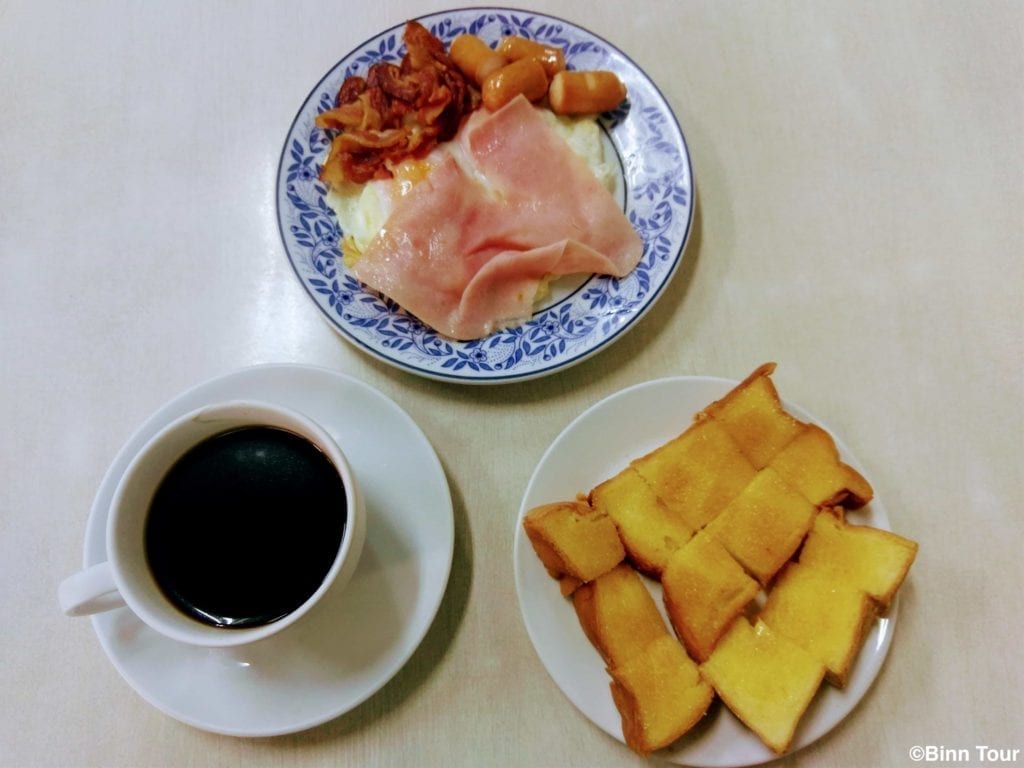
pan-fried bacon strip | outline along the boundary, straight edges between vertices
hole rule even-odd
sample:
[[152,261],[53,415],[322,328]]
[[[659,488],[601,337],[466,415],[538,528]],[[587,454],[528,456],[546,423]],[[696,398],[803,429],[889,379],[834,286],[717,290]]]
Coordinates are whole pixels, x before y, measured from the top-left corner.
[[377,178],[391,178],[391,167],[407,158],[425,156],[438,142],[452,139],[465,115],[477,107],[479,96],[446,52],[443,43],[418,22],[408,21],[403,34],[406,52],[400,64],[381,62],[373,64],[365,76],[352,75],[345,80],[338,93],[335,107],[317,116],[315,125],[334,134],[328,157],[320,170],[320,179],[332,187],[348,181],[362,183]]

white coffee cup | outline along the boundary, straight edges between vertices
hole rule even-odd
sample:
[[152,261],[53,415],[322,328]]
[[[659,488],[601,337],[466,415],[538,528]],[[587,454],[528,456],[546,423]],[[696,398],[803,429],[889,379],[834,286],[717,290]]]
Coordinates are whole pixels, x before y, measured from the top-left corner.
[[[113,495],[105,532],[107,560],[75,574],[60,583],[58,595],[62,610],[69,616],[87,615],[127,605],[150,628],[174,640],[198,646],[215,647],[238,646],[262,640],[287,628],[307,614],[330,589],[341,589],[353,574],[365,540],[366,514],[358,484],[340,447],[320,425],[296,411],[270,403],[238,400],[208,405],[178,418],[151,437],[129,463]],[[273,427],[290,432],[311,443],[327,458],[340,477],[344,490],[345,509],[337,512],[347,516],[337,553],[319,587],[300,605],[273,622],[242,628],[215,626],[193,618],[164,595],[147,561],[145,531],[151,501],[165,476],[183,455],[204,441],[222,433],[253,426]]]

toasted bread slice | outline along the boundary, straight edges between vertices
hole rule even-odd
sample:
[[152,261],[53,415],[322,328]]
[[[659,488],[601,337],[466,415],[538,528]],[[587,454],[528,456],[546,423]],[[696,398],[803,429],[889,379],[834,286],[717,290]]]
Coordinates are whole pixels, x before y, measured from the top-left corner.
[[833,439],[826,431],[815,425],[806,424],[799,435],[773,457],[769,464],[812,503],[820,507],[840,505],[852,509],[861,508],[873,498],[873,490],[870,484],[857,470],[842,462]]
[[570,594],[579,584],[587,582],[612,569],[624,559],[625,552],[613,522],[606,514],[598,512],[583,501],[551,503],[534,508],[527,513],[523,521],[524,529],[538,556],[551,576],[559,581],[564,595]]
[[601,655],[607,666],[620,666],[638,655],[654,640],[669,633],[655,602],[638,572],[627,564],[623,563],[576,589],[572,596],[574,607],[584,632]]
[[770,377],[776,366],[775,362],[761,365],[724,397],[708,406],[704,413],[722,423],[756,470],[767,465],[774,455],[800,433],[802,424],[786,411]]
[[702,679],[697,666],[674,637],[667,633],[649,644],[640,655],[621,665],[610,668],[612,696],[622,720],[623,735],[628,746],[641,755],[646,755],[677,740],[697,723],[707,711],[713,697],[711,686]]
[[864,591],[875,600],[883,611],[888,607],[905,578],[917,554],[918,543],[888,531],[864,525],[851,525],[830,511],[824,511],[817,514],[799,557],[800,564],[834,572],[837,578]]
[[834,571],[805,564],[789,563],[779,576],[759,617],[770,628],[788,638],[825,664],[827,680],[837,687],[844,688],[867,631],[876,615],[875,603],[864,591],[843,582]]
[[777,572],[796,551],[814,520],[816,508],[792,488],[771,467],[761,470],[742,492],[705,528],[765,587]]
[[819,688],[825,673],[825,665],[780,633],[774,631],[760,620],[753,626],[742,616],[734,622],[730,630],[721,640],[709,659],[700,666],[701,674],[709,681],[728,708],[761,738],[764,743],[778,755],[788,750],[800,720]]
[[598,511],[606,514],[614,521],[627,554],[634,565],[643,572],[655,578],[659,577],[671,553],[691,538],[693,531],[678,515],[671,512],[657,496],[648,484],[633,467],[629,467],[592,489],[589,495],[591,505]]
[[662,575],[663,599],[672,625],[692,657],[699,661],[706,660],[723,634],[759,592],[759,583],[749,576],[717,540],[705,532],[700,532],[672,555]]
[[670,510],[681,518],[691,530],[699,530],[717,515],[753,478],[755,470],[720,423],[710,419],[695,422],[681,435],[633,462],[633,466]]

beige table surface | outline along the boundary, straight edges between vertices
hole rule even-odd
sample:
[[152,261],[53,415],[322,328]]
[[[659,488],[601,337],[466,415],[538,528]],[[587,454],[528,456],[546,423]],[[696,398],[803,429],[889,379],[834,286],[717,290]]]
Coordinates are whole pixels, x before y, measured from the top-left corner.
[[[553,376],[512,386],[472,387],[428,381],[377,362],[335,335],[303,292],[285,259],[274,216],[274,180],[283,138],[303,97],[339,56],[382,28],[448,5],[440,2],[323,2],[39,3],[0,3],[0,425],[0,596],[0,766],[619,766],[645,763],[581,716],[549,678],[527,637],[513,584],[511,552],[518,505],[535,464],[552,440],[582,410],[621,388],[659,377],[700,373],[739,379],[764,360],[776,360],[780,391],[833,427],[859,458],[898,531],[921,542],[920,555],[905,586],[893,649],[872,691],[840,727],[780,765],[902,766],[914,745],[963,749],[978,764],[977,745],[1024,749],[1022,603],[1024,194],[1024,5],[1018,2],[547,2],[542,9],[581,24],[625,49],[665,92],[689,140],[698,188],[698,212],[683,266],[656,307],[621,341],[583,364]],[[454,498],[455,554],[444,603],[422,646],[390,683],[355,710],[308,732],[268,739],[238,739],[201,732],[159,713],[131,690],[107,660],[88,621],[64,618],[55,601],[58,581],[81,564],[85,526],[93,494],[122,443],[156,408],[195,383],[264,361],[315,364],[356,376],[404,406],[437,449]]]

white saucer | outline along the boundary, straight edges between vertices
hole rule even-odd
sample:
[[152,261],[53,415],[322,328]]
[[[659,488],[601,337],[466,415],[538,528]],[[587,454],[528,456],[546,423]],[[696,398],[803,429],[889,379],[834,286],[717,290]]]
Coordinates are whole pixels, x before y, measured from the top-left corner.
[[[685,430],[697,412],[729,391],[738,382],[708,377],[674,377],[647,382],[617,392],[583,412],[556,438],[537,465],[521,503],[514,541],[514,567],[517,592],[526,629],[545,668],[570,701],[595,724],[623,743],[621,719],[610,694],[604,663],[584,635],[570,601],[561,597],[557,584],[548,576],[523,531],[522,519],[530,509],[544,503],[574,498],[621,470],[631,459],[644,455]],[[843,691],[824,684],[798,726],[791,752],[806,746],[832,730],[853,710],[870,689],[888,653],[898,612],[897,598],[885,616],[874,621]],[[699,768],[737,768],[771,761],[777,757],[725,707],[715,704],[706,719],[677,742],[656,754],[668,762]],[[877,496],[864,508],[849,513],[849,521],[889,529],[889,516]],[[801,407],[785,401],[786,409],[799,419],[818,424],[831,433],[844,461],[864,472],[839,437]],[[667,625],[659,583],[646,580]]]
[[239,651],[209,650],[183,645],[155,633],[125,608],[92,617],[94,628],[107,655],[127,682],[146,700],[175,719],[207,731],[238,736],[267,736],[296,732],[331,720],[360,704],[389,681],[415,651],[433,621],[446,588],[453,555],[454,527],[451,497],[442,466],[422,431],[398,405],[371,387],[345,375],[322,368],[288,365],[268,365],[244,369],[195,387],[164,406],[133,435],[115,459],[97,493],[87,527],[84,566],[106,559],[104,532],[111,496],[130,458],[145,440],[171,419],[210,401],[241,397],[266,400],[292,407],[322,423],[344,450],[365,495],[368,527],[365,547],[354,576],[344,589],[328,595],[306,618],[276,636]]

